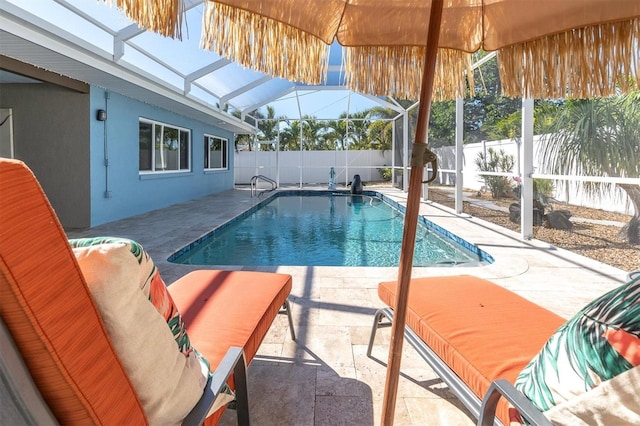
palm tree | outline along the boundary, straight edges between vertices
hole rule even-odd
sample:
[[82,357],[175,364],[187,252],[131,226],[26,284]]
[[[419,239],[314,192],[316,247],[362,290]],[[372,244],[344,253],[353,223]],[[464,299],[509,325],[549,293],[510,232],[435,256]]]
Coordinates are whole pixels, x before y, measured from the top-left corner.
[[[253,134],[237,134],[235,138],[234,144],[234,148],[237,153],[239,150],[239,146],[247,146],[250,152],[252,150],[253,140]],[[230,113],[235,117],[240,119],[242,118],[242,114],[239,110],[235,110]],[[226,112],[228,112],[228,104],[225,104],[224,109],[222,109]],[[244,122],[250,122],[250,118],[246,117]],[[219,104],[217,104],[217,105],[219,109]]]
[[[553,128],[554,132],[540,145],[541,160],[543,171],[555,174],[618,177],[640,177],[640,91],[635,91],[623,96],[585,100],[570,100],[558,113]],[[634,245],[640,244],[640,185],[632,184],[617,184],[626,193],[634,206],[634,214],[629,223],[622,228],[619,236]],[[602,188],[609,188],[610,184],[594,182],[583,182],[586,193],[595,194]]]
[[347,134],[347,125],[346,121],[347,113],[343,112],[337,120],[330,120],[326,122],[326,127],[327,131],[324,137],[333,144],[335,148],[342,150],[346,149],[345,145],[345,141]]
[[[276,118],[275,113],[275,108],[270,105],[266,107],[267,113],[266,117],[261,112],[259,116],[253,115],[257,118],[259,118],[258,125],[259,132],[258,136],[258,140],[267,141],[275,141],[278,137],[278,129],[280,121],[280,118]],[[272,150],[276,147],[266,148]]]
[[399,114],[390,108],[374,107],[369,110],[371,118],[377,119],[370,124],[369,129],[369,138],[373,148],[382,150],[383,152],[392,149],[393,119]]
[[370,117],[370,112],[367,110],[353,113],[349,116],[348,128],[349,130],[348,137],[350,142],[348,147],[351,149],[364,149],[368,147],[368,129],[371,122]]
[[312,150],[321,149],[323,145],[323,131],[325,128],[325,122],[319,120],[314,116],[303,115],[302,120],[304,123],[302,127],[303,137],[303,146],[305,150]]
[[296,120],[292,121],[287,120],[287,125],[282,131],[280,137],[281,142],[280,145],[280,149],[283,151],[292,151],[300,149],[300,134],[301,128],[300,121]]
[[392,149],[392,140],[393,130],[391,121],[383,120],[375,120],[369,125],[368,132],[368,140],[370,149],[377,149],[383,152]]

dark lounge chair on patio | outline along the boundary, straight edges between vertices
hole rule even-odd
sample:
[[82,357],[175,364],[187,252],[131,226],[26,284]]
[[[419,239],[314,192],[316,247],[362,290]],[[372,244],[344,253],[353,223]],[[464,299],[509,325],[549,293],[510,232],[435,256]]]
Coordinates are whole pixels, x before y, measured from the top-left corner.
[[31,171],[20,161],[0,159],[0,329],[1,417],[10,424],[216,424],[229,402],[236,406],[239,424],[249,424],[246,378],[246,365],[251,361],[277,314],[286,305],[291,286],[291,275],[264,272],[202,270],[189,273],[167,288],[144,250],[132,241],[118,239],[69,242],[43,191]]
[[[411,281],[406,318],[405,338],[427,362],[482,426],[520,424],[523,417],[532,424],[544,425],[557,424],[640,424],[640,276],[631,277],[628,283],[607,293],[592,302],[568,322],[559,316],[494,283],[472,276],[444,276],[415,279]],[[368,350],[370,356],[377,329],[391,324],[396,295],[397,282],[383,282],[378,287],[379,298],[388,306],[376,312]],[[543,413],[542,405],[548,405]]]

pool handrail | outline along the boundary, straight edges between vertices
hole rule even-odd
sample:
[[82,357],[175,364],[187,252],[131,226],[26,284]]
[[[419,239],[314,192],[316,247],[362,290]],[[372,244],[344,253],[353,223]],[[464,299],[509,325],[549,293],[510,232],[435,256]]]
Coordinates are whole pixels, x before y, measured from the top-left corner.
[[[265,192],[269,192],[274,190],[277,189],[277,182],[263,175],[254,175],[251,179],[250,183],[251,187],[251,195],[252,197],[257,193],[258,197],[264,193]],[[266,190],[259,193],[258,194],[257,191],[257,183],[260,179],[268,182],[271,183],[272,187],[270,190]]]

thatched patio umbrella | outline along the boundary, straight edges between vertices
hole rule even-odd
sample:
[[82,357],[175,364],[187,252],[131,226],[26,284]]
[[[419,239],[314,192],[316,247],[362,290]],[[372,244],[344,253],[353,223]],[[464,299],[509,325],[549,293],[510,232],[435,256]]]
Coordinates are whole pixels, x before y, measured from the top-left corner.
[[[427,149],[427,132],[430,104],[433,99],[464,97],[470,70],[470,54],[479,50],[497,51],[503,94],[508,96],[534,98],[599,97],[627,91],[636,86],[640,72],[640,0],[307,0],[303,2],[292,0],[206,0],[202,40],[204,47],[247,67],[275,76],[311,84],[321,83],[328,69],[329,45],[337,40],[345,49],[345,75],[349,88],[358,92],[421,100],[413,151],[405,223],[398,276],[398,290],[389,357],[382,424],[393,423],[406,312],[424,167],[429,161],[436,167],[436,156]],[[110,0],[144,28],[172,37],[181,37],[181,0]]]

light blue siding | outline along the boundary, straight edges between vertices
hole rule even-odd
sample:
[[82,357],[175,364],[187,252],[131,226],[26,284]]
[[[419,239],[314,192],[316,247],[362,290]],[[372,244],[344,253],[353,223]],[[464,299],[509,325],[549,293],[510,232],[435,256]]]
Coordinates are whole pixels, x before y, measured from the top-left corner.
[[[205,133],[229,139],[229,149],[233,149],[234,133],[140,102],[110,91],[105,99],[105,91],[96,87],[91,87],[90,127],[91,139],[90,159],[91,199],[91,227],[211,194],[233,189],[234,182],[233,169],[233,155],[229,155],[227,171],[204,172],[204,157],[203,139]],[[141,176],[138,171],[139,163],[138,142],[139,118],[146,118],[191,130],[191,171],[187,173],[178,173],[148,176]],[[107,119],[104,123],[96,119],[97,109],[106,109]],[[106,149],[109,165],[105,168],[105,134],[106,136]],[[110,198],[105,197],[105,191],[109,191]]]

